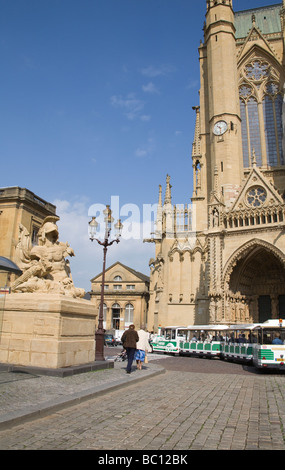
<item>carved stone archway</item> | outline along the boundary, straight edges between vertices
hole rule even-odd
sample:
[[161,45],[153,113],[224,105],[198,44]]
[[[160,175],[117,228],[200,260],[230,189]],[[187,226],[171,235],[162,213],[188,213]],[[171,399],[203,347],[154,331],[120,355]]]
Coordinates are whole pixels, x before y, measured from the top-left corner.
[[268,243],[262,240],[254,239],[247,243],[235,252],[228,262],[224,274],[223,293],[224,291],[223,320],[230,323],[252,323],[264,321],[269,318],[278,318],[282,312],[280,312],[280,306],[285,298],[285,256],[279,249]]

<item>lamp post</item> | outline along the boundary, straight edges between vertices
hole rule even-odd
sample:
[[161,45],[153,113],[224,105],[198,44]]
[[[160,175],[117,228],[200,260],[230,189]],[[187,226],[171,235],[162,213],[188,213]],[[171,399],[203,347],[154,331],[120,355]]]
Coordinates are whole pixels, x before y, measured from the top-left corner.
[[115,239],[109,241],[110,236],[112,228],[113,221],[112,212],[108,204],[103,212],[105,216],[104,220],[105,224],[105,234],[103,242],[96,238],[96,232],[99,224],[96,220],[96,217],[92,217],[92,219],[89,223],[89,237],[92,242],[95,240],[103,247],[103,269],[102,273],[101,296],[99,314],[98,324],[98,328],[95,333],[96,346],[95,353],[95,361],[104,361],[104,339],[103,318],[104,292],[106,260],[107,248],[113,244],[114,242],[119,243],[123,226],[120,219],[119,219],[114,227],[116,231],[115,235]]

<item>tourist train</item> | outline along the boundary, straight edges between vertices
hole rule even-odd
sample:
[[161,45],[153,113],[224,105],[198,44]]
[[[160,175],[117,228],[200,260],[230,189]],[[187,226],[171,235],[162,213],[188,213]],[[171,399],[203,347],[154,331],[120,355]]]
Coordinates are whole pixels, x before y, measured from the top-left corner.
[[187,355],[199,357],[216,358],[227,360],[239,361],[245,363],[251,363],[258,368],[276,369],[285,371],[285,320],[268,320],[264,323],[256,324],[212,325],[171,326],[163,328],[159,327],[158,334],[153,336],[152,343],[153,352],[162,352],[167,354],[182,355]]

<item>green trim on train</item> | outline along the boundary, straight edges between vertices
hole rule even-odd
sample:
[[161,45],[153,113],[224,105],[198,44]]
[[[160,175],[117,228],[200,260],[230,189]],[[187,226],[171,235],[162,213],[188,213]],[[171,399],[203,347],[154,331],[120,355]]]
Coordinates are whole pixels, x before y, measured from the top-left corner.
[[208,325],[191,325],[187,327],[160,327],[158,333],[153,340],[152,345],[154,352],[163,352],[167,354],[185,354],[195,356],[214,357],[233,361],[252,362],[255,367],[260,367],[277,368],[285,372],[285,320],[281,319],[269,320],[261,324]]
[[222,343],[216,342],[211,343],[207,342],[191,342],[187,341],[185,342],[181,341],[180,344],[180,352],[185,354],[187,353],[191,354],[192,353],[202,355],[218,355],[220,354],[222,349],[221,344]]
[[270,360],[270,361],[274,360],[274,352],[272,350],[264,349],[260,349],[258,350],[257,351],[257,355],[258,359],[263,360],[263,357],[266,360]]

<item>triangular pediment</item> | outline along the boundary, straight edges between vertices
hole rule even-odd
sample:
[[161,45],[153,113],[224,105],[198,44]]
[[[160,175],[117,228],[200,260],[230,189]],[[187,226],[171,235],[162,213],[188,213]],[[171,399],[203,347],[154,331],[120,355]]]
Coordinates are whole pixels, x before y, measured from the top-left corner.
[[[125,265],[120,262],[117,262],[105,270],[105,282],[115,282],[115,278],[119,279],[120,277],[122,282],[149,282],[149,277]],[[91,279],[91,282],[97,282],[101,281],[102,273],[98,274],[98,275]]]
[[234,212],[247,209],[252,211],[257,210],[271,206],[281,205],[285,204],[281,196],[268,179],[262,173],[258,168],[254,166],[251,170],[241,189],[240,193],[230,209],[231,212]]
[[279,57],[275,51],[259,29],[255,26],[253,26],[245,42],[241,48],[238,53],[238,62],[240,62],[247,56],[252,52],[252,49],[257,48],[261,49],[264,52],[274,57],[277,62],[281,63],[281,57]]
[[222,194],[218,194],[217,191],[212,191],[210,196],[210,200],[209,205],[212,206],[221,206],[219,205],[225,206]]

